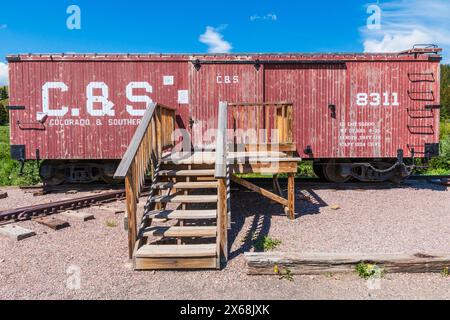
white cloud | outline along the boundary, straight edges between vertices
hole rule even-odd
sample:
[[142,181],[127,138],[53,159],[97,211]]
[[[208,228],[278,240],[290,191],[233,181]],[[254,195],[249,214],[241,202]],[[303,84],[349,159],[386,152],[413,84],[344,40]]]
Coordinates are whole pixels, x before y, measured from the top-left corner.
[[8,85],[8,65],[4,63],[0,62],[0,86],[7,85]]
[[258,20],[262,20],[277,21],[278,18],[276,14],[272,13],[268,13],[268,14],[262,16],[255,14],[249,17],[252,22]]
[[[392,0],[378,5],[382,8],[381,19],[381,29],[370,29],[365,26],[360,29],[364,42],[364,48],[365,52],[395,52],[410,49],[415,44],[436,44],[450,51],[450,2],[447,0]],[[449,57],[449,52],[443,52]]]
[[210,27],[212,26],[207,26],[204,34],[200,35],[199,41],[207,45],[209,53],[228,53],[231,51],[232,47],[231,43],[223,39],[223,35],[220,32],[227,26],[222,26],[218,28]]

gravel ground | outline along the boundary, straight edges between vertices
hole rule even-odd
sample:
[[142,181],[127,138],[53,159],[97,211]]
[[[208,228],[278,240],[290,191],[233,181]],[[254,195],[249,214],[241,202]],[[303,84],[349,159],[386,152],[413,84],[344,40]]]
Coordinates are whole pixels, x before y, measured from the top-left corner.
[[[282,241],[277,251],[322,252],[365,252],[384,253],[448,251],[450,236],[450,211],[446,208],[450,198],[450,193],[443,187],[426,183],[408,182],[405,186],[394,188],[387,185],[378,185],[363,189],[360,185],[349,189],[337,189],[330,185],[302,185],[302,192],[312,198],[314,202],[297,201],[302,217],[292,222],[287,220],[278,206],[254,194],[246,192],[234,192],[232,197],[240,201],[233,201],[233,229],[229,240],[232,245],[229,264],[221,271],[179,271],[133,272],[127,257],[126,233],[122,227],[122,215],[96,209],[84,209],[95,214],[96,219],[88,222],[71,221],[71,227],[58,231],[54,231],[31,221],[22,222],[18,225],[35,230],[37,236],[18,242],[13,242],[5,238],[0,238],[0,299],[450,299],[450,278],[435,274],[388,274],[380,280],[376,289],[355,275],[313,276],[295,276],[293,281],[280,279],[276,276],[246,276],[243,251],[252,250],[251,238],[268,234]],[[22,199],[23,190],[8,188],[9,198],[0,200],[0,207],[8,207],[11,199]],[[80,274],[80,288],[72,288],[78,281],[73,281],[75,274]],[[41,196],[39,200],[53,199],[54,195]],[[331,210],[329,206],[339,204],[340,210]],[[111,221],[117,221],[117,227],[111,227]]]

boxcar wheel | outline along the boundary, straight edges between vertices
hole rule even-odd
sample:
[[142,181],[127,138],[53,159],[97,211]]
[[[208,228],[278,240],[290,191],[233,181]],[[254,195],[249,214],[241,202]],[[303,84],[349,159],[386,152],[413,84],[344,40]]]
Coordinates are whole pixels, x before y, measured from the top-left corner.
[[51,186],[56,186],[61,184],[65,182],[65,177],[64,170],[63,170],[58,167],[59,163],[57,162],[49,161],[45,160],[41,165],[39,169],[39,174],[43,183],[48,185]]
[[325,177],[325,179],[329,181],[329,182],[340,183],[344,183],[350,180],[351,179],[351,175],[346,175],[342,173],[342,169],[343,165],[339,164],[347,161],[341,159],[337,161],[341,162],[339,163],[334,159],[333,160],[329,160],[326,164],[323,165],[323,173]]
[[324,170],[323,166],[324,168],[323,164],[319,163],[313,163],[313,170],[316,176],[322,180],[326,180],[326,178],[323,171]]

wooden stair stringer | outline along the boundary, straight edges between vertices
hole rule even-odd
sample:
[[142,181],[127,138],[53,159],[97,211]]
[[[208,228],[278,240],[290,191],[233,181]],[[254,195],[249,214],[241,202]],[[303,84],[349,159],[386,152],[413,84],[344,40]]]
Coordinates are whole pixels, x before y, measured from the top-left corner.
[[[151,191],[144,215],[145,219],[138,233],[138,238],[133,257],[134,269],[139,270],[186,269],[211,269],[220,268],[220,255],[217,250],[218,245],[217,240],[217,181],[214,177],[214,169],[194,169],[181,167],[165,162],[159,164],[159,169],[156,175],[156,179],[152,179]],[[186,209],[186,206],[200,206],[202,209]],[[203,191],[209,191],[208,195],[198,194]],[[202,181],[198,178],[206,178],[211,180]],[[170,207],[177,204],[176,210]],[[205,166],[213,166],[211,163]],[[161,182],[160,178],[165,178]],[[191,194],[194,190],[196,194]]]

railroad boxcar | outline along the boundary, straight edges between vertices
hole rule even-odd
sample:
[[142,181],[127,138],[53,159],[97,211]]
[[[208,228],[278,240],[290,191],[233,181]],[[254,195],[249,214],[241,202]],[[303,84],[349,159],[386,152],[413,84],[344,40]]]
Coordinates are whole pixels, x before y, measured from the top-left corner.
[[36,159],[45,160],[41,166],[41,176],[46,183],[85,182],[101,179],[110,182],[118,162],[122,157],[148,103],[153,101],[177,108],[177,127],[191,132],[216,128],[218,101],[240,102],[291,101],[294,106],[294,137],[299,157],[314,160],[314,172],[332,181],[343,182],[351,178],[367,181],[394,180],[409,175],[413,158],[429,158],[439,154],[440,49],[432,47],[421,47],[398,53],[382,54],[225,54],[221,55],[155,54],[34,54],[8,56],[10,71],[10,107],[11,157],[21,161]]

